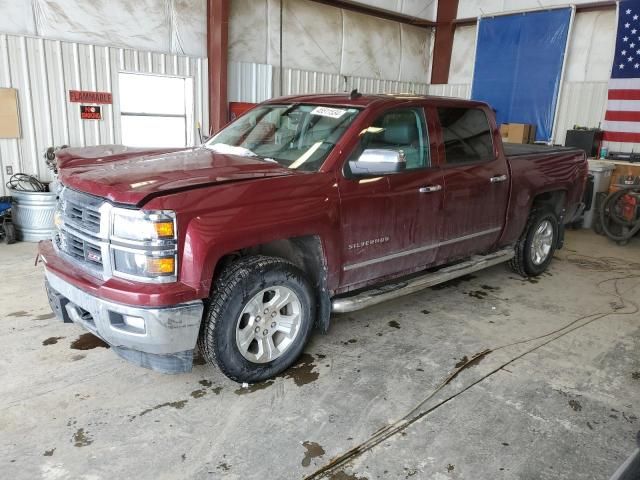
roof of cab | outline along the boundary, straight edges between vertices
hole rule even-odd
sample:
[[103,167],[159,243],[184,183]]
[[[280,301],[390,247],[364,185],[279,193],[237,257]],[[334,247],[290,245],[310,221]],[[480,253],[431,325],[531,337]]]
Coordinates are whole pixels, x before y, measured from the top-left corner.
[[388,94],[361,94],[353,98],[347,93],[339,93],[335,94],[314,94],[285,96],[271,99],[263,103],[272,104],[283,103],[299,103],[329,105],[364,107],[368,107],[375,104],[390,103],[394,103],[399,104],[414,100],[427,100],[431,101],[435,104],[448,104],[455,103],[467,106],[482,106],[486,105],[484,102],[439,96],[432,96],[408,93]]

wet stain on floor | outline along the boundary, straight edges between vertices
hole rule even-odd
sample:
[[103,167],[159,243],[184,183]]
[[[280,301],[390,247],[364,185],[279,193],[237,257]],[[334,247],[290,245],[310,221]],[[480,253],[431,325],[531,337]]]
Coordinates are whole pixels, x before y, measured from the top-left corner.
[[582,407],[580,403],[576,400],[569,400],[568,403],[571,408],[575,411],[578,412],[582,410]]
[[456,287],[463,283],[463,282],[467,282],[477,278],[475,275],[468,274],[448,281],[435,286],[429,287],[433,290],[442,290],[447,288]]
[[55,452],[56,448],[52,448],[54,449],[46,450],[43,454],[43,456],[53,456],[54,452]]
[[93,349],[99,347],[106,348],[110,348],[108,344],[101,339],[90,333],[86,333],[81,335],[75,340],[71,344],[69,348],[79,350],[88,350]]
[[388,325],[393,328],[399,329],[401,328],[399,322],[396,321],[396,320],[392,320],[388,322]]
[[477,290],[473,291],[467,292],[467,295],[474,298],[481,299],[481,300],[486,298],[488,295],[488,293],[484,291],[480,290]]
[[326,453],[324,449],[318,443],[314,442],[305,441],[302,445],[306,450],[303,458],[301,464],[303,467],[307,467],[311,465],[311,460],[315,458],[322,457]]
[[640,380],[640,371],[636,372],[633,372],[632,374],[632,378],[636,380]]
[[342,342],[345,346],[346,345],[357,343],[357,339],[350,339],[348,341]]
[[87,446],[93,443],[93,440],[83,428],[79,428],[74,434],[72,438],[75,447],[82,447]]
[[431,313],[431,312],[425,309],[426,310],[422,310],[421,313],[425,315],[427,315]]
[[29,313],[25,311],[17,311],[15,312],[14,312],[7,314],[7,316],[12,317],[25,317],[29,315]]
[[210,387],[214,384],[209,380],[204,379],[197,382],[201,385],[205,387]]
[[41,321],[43,320],[47,320],[55,318],[55,315],[52,313],[48,313],[50,314],[45,314],[39,315],[35,317],[35,320]]
[[71,357],[71,360],[74,361],[78,361],[83,359],[86,358],[86,355],[82,354],[78,354]]
[[231,466],[226,463],[222,462],[224,463],[220,463],[216,468],[218,470],[225,471],[225,472],[230,470],[231,468]]
[[50,337],[43,341],[42,344],[44,346],[52,345],[57,344],[58,340],[64,339],[66,337],[61,337],[63,336],[59,337]]
[[483,290],[492,291],[499,291],[500,289],[500,287],[495,287],[487,285],[481,285],[481,287]]
[[272,380],[268,380],[266,381],[250,385],[247,387],[242,387],[235,390],[234,393],[237,395],[243,395],[256,392],[257,391],[263,390],[273,385],[274,381]]
[[206,395],[206,390],[202,389],[198,389],[200,390],[196,390],[192,391],[190,395],[194,398],[200,398]]
[[[297,386],[302,386],[311,383],[319,378],[319,372],[313,370],[316,368],[313,356],[307,353],[303,353],[300,357],[296,364],[283,373],[283,377],[288,378],[293,380]],[[350,343],[355,343],[353,342],[349,340]]]
[[454,471],[455,467],[456,466],[452,464],[448,464],[447,468],[447,472],[449,472],[449,473]]
[[[182,401],[169,402],[163,403],[150,408],[143,411],[138,415],[140,417],[147,414],[151,412],[162,408],[171,407],[177,409],[182,409],[188,402],[188,400],[180,400]],[[129,421],[133,421],[136,417],[135,415],[130,417]]]

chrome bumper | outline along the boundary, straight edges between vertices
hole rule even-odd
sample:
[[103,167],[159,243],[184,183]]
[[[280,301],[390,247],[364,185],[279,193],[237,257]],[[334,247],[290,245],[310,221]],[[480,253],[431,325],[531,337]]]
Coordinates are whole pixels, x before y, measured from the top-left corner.
[[[121,356],[139,365],[168,373],[191,370],[192,353],[196,343],[204,308],[203,301],[195,301],[165,308],[151,308],[135,307],[104,300],[88,294],[45,269],[50,299],[54,313],[63,320],[70,319],[104,340]],[[59,309],[54,305],[57,297]]]

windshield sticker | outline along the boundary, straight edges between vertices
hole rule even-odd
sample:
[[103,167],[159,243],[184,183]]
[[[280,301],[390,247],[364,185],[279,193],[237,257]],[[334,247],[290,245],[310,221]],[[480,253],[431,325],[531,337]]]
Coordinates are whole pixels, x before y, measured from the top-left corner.
[[331,108],[327,107],[317,107],[309,113],[313,114],[311,115],[316,115],[328,117],[333,118],[339,118],[345,114],[348,111],[344,109]]

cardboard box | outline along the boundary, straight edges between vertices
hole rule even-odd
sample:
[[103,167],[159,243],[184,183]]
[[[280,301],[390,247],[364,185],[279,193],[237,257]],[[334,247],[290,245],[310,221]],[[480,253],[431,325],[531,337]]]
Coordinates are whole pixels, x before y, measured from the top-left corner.
[[515,123],[510,123],[500,125],[500,134],[505,142],[521,144],[533,143],[535,140],[536,127],[534,125]]

